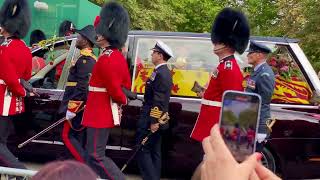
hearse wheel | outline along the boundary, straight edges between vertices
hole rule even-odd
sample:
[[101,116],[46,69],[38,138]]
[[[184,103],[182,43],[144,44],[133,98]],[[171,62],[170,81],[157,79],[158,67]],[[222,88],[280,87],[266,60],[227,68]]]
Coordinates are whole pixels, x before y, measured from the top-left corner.
[[276,171],[276,165],[274,157],[270,151],[266,148],[264,146],[262,153],[262,158],[261,163],[270,170],[275,173]]

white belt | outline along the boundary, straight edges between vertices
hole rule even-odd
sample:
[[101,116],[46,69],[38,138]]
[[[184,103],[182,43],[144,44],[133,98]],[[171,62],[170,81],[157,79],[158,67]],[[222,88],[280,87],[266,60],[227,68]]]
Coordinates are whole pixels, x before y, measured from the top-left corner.
[[5,85],[7,84],[3,81],[5,80],[0,79],[0,84]]
[[221,102],[217,101],[214,101],[203,99],[201,100],[201,104],[210,106],[221,107]]
[[89,86],[89,91],[94,92],[107,92],[106,88],[102,88],[98,87]]

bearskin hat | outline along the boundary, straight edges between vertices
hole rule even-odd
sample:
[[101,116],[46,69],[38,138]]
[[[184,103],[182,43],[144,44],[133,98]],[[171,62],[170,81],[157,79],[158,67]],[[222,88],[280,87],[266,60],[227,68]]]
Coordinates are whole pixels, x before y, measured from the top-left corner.
[[30,11],[27,0],[5,0],[5,1],[2,6],[0,12],[0,23],[1,27],[5,29],[10,34],[19,38],[24,38],[26,35],[29,29],[31,24]]
[[112,1],[105,4],[100,13],[100,21],[97,26],[96,29],[97,34],[99,34],[103,36],[110,44],[112,46],[116,48],[121,48],[125,43],[126,42],[129,30],[129,26],[130,22],[129,16],[127,10],[119,4],[113,1]]
[[60,25],[59,30],[59,37],[68,36],[74,33],[74,32],[76,28],[74,24],[70,21],[68,20],[63,21]]
[[247,19],[243,13],[239,11],[229,8],[224,8],[217,16],[214,21],[213,24],[211,34],[211,39],[213,43],[222,43],[227,45],[231,47],[236,51],[241,54],[244,52],[247,47],[249,40],[250,34],[250,30],[249,25]]
[[30,46],[33,46],[31,45],[36,44],[43,40],[46,40],[46,36],[45,36],[44,32],[38,29],[37,29],[33,31],[32,31],[30,35]]

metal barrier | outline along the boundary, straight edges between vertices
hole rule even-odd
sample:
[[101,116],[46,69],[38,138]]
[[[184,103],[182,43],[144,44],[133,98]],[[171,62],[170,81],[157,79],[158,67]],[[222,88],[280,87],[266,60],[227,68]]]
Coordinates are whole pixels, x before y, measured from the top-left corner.
[[0,167],[0,173],[1,177],[0,179],[3,180],[9,180],[13,179],[22,180],[30,180],[33,175],[37,173],[37,171],[21,169],[12,168],[4,167]]

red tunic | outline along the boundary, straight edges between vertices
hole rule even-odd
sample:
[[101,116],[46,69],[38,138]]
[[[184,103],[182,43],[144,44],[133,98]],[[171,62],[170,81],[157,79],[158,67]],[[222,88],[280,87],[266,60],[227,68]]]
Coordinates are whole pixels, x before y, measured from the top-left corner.
[[0,49],[0,116],[6,116],[13,115],[22,113],[25,110],[24,105],[24,97],[26,96],[26,92],[22,85],[19,84],[19,79],[29,80],[31,78],[32,70],[32,55],[29,49],[26,45],[21,39],[10,38],[1,44]]
[[83,116],[82,125],[87,127],[98,128],[111,128],[115,126],[113,120],[112,112],[111,107],[110,98],[115,102],[119,104],[127,104],[127,99],[121,88],[124,87],[130,90],[131,84],[130,76],[127,63],[125,59],[119,50],[115,49],[107,49],[100,56],[97,62],[93,67],[92,76],[89,83],[89,90],[88,97],[85,110]]
[[209,85],[204,94],[200,111],[199,115],[193,130],[190,137],[198,141],[202,141],[205,137],[209,136],[211,128],[213,127],[213,125],[219,122],[220,113],[222,97],[224,91],[229,90],[234,90],[243,91],[242,80],[243,82],[243,77],[240,69],[234,57],[235,56],[230,56],[220,61],[220,63],[210,79]]

